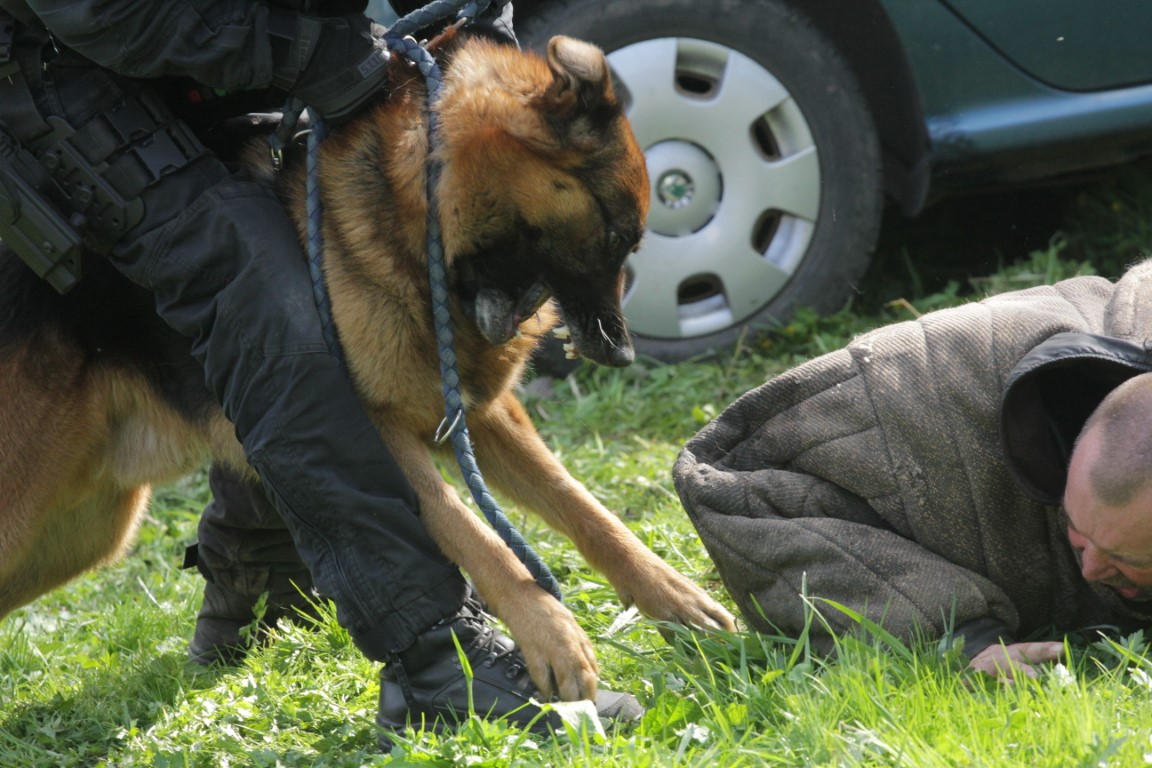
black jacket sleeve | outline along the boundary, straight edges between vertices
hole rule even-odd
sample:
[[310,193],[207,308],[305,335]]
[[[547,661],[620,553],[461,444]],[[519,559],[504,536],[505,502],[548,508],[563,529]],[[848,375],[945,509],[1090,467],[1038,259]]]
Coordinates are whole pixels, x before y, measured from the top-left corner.
[[962,623],[955,628],[952,634],[953,643],[963,641],[962,652],[966,658],[970,660],[990,646],[999,644],[1010,645],[1018,642],[1014,635],[1004,623],[992,617],[981,617]]
[[140,0],[28,0],[29,6],[51,32],[67,46],[100,65],[124,76],[139,78],[185,75],[207,86],[234,91],[267,87],[272,81],[273,61],[268,33],[268,7],[252,0],[179,0],[151,3]]

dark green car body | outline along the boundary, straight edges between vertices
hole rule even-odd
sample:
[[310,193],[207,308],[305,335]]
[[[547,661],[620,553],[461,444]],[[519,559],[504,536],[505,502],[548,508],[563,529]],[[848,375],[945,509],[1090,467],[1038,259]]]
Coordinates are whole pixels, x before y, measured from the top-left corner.
[[1141,0],[1113,0],[1101,5],[1077,0],[954,0],[945,3],[920,0],[881,0],[901,45],[917,92],[928,137],[931,172],[941,192],[958,186],[993,185],[1045,177],[1119,161],[1152,150],[1152,4]]
[[[886,203],[913,217],[933,201],[955,194],[1036,183],[1117,164],[1152,152],[1152,0],[769,0],[515,0],[515,25],[523,46],[541,51],[552,34],[569,34],[594,42],[606,52],[626,109],[649,160],[653,209],[643,250],[629,261],[624,308],[639,351],[669,361],[731,347],[750,331],[779,324],[801,306],[827,313],[843,307],[869,263]],[[705,209],[691,214],[694,193]]]

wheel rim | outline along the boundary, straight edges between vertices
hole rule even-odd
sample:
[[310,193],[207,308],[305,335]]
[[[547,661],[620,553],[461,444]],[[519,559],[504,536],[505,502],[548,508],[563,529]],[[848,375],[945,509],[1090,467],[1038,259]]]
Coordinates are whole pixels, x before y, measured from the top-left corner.
[[741,324],[764,309],[779,293],[803,261],[811,241],[819,208],[821,179],[817,153],[808,124],[790,94],[771,73],[755,61],[724,46],[692,38],[659,38],[627,46],[608,54],[617,90],[646,158],[652,187],[648,230],[642,249],[630,258],[624,306],[630,329],[636,336],[672,340],[707,335]]

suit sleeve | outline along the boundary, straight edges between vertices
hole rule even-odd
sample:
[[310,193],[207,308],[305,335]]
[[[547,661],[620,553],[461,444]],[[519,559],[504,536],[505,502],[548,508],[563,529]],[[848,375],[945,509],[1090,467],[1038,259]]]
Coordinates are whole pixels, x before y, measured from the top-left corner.
[[104,67],[124,76],[142,78],[186,75],[207,86],[235,91],[268,87],[272,80],[272,54],[268,31],[269,8],[251,0],[182,0],[148,3],[137,0],[30,0],[29,6],[51,32],[68,47]]

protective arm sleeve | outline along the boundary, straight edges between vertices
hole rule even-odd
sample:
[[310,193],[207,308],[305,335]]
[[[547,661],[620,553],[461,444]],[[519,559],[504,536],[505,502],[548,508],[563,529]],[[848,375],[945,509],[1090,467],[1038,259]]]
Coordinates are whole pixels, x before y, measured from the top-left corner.
[[863,499],[830,482],[805,474],[774,469],[726,473],[700,464],[688,467],[693,458],[682,454],[677,471],[695,474],[686,505],[731,594],[750,623],[758,630],[796,635],[803,630],[813,609],[823,618],[810,624],[818,648],[829,649],[832,635],[851,633],[861,627],[851,613],[860,614],[901,638],[937,637],[977,620],[991,619],[1004,635],[1018,624],[1018,612],[1007,595],[987,578],[952,562],[892,530]]
[[53,34],[67,46],[109,70],[128,77],[147,78],[166,76],[188,76],[208,86],[233,91],[265,88],[273,82],[273,57],[268,31],[269,8],[249,0],[181,0],[160,4],[143,4],[135,0],[29,0],[30,7]]

